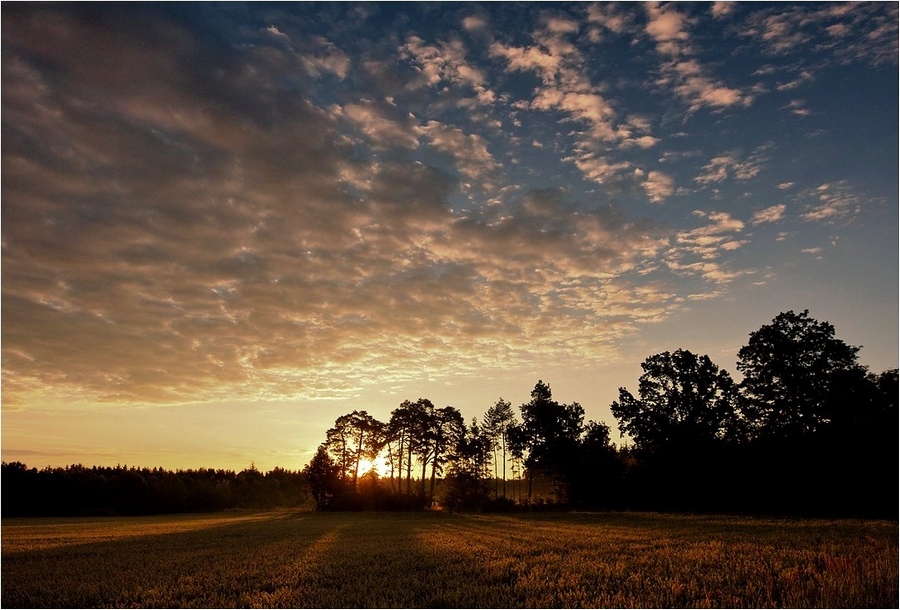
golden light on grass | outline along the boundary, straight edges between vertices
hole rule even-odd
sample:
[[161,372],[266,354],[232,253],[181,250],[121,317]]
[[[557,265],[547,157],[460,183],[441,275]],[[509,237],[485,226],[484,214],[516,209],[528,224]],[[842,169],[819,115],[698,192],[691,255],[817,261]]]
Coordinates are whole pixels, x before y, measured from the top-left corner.
[[454,515],[443,513],[277,513],[136,518],[4,520],[2,535],[2,606],[7,607],[617,607],[894,607],[898,595],[897,522],[841,520],[790,520],[636,514],[592,514]]

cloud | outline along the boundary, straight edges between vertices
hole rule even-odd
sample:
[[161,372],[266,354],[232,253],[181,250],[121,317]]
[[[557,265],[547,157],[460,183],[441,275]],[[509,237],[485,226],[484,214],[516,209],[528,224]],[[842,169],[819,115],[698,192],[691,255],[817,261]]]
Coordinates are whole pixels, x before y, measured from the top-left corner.
[[775,87],[779,91],[787,91],[796,89],[808,84],[815,79],[814,75],[808,70],[803,69],[791,81],[784,83],[780,83]]
[[436,121],[430,121],[420,130],[428,136],[433,147],[452,156],[459,171],[462,176],[473,183],[482,185],[486,190],[492,190],[492,177],[500,170],[500,166],[488,150],[484,138],[476,134],[465,134],[461,129],[444,125]]
[[643,186],[652,202],[657,203],[662,202],[674,192],[674,179],[670,176],[654,170],[648,173],[647,179],[643,182]]
[[695,182],[704,185],[723,182],[730,178],[743,181],[749,180],[758,176],[768,159],[768,152],[772,145],[768,143],[758,147],[746,158],[742,159],[740,153],[735,150],[713,158],[703,167],[703,173],[694,178]]
[[342,106],[332,106],[330,110],[333,117],[346,119],[363,133],[373,147],[378,148],[389,148],[395,146],[411,149],[418,147],[419,143],[419,138],[415,119],[407,114],[405,115],[396,108],[387,103],[380,103],[370,100],[362,100],[358,103],[353,103]]
[[785,106],[781,107],[783,109],[791,110],[789,111],[794,115],[803,117],[811,115],[812,113],[809,109],[805,107],[806,102],[802,100],[793,100]]
[[[843,3],[825,5],[805,4],[754,11],[748,15],[740,31],[741,36],[759,42],[763,50],[772,57],[796,53],[801,50],[818,54],[821,60],[815,63],[817,69],[825,68],[831,62],[846,63],[858,60],[875,65],[897,63],[898,7],[892,3]],[[801,74],[809,71],[805,68],[801,68]]]
[[311,37],[312,43],[318,47],[312,54],[301,54],[301,57],[308,67],[313,75],[317,75],[321,72],[330,72],[342,79],[347,76],[350,66],[351,60],[343,51],[339,49],[332,43],[321,37]]
[[776,204],[778,205],[771,206],[759,211],[755,212],[750,222],[755,225],[767,223],[771,223],[779,221],[783,219],[786,208],[786,204]]
[[587,21],[590,26],[589,37],[595,43],[602,40],[606,32],[618,35],[631,31],[634,27],[634,19],[631,13],[623,10],[620,4],[615,2],[604,2],[602,3],[591,3],[587,8]]
[[743,222],[732,217],[726,212],[706,212],[698,210],[694,213],[696,217],[707,219],[710,223],[693,229],[679,232],[673,245],[665,255],[665,263],[668,268],[678,274],[699,276],[713,285],[724,285],[741,276],[754,272],[750,270],[730,270],[720,259],[724,252],[729,252],[744,246],[748,241],[739,237],[745,226]]
[[[672,194],[666,183],[670,179],[654,169],[648,173],[627,161],[614,159],[616,149],[650,148],[658,144],[659,139],[651,135],[650,123],[646,118],[635,115],[622,119],[614,106],[602,91],[602,87],[594,85],[588,75],[584,55],[567,37],[580,31],[581,26],[573,20],[546,16],[542,25],[531,34],[536,45],[521,47],[495,42],[490,46],[490,55],[506,60],[508,72],[534,72],[540,76],[543,85],[535,89],[532,99],[520,107],[545,112],[561,112],[566,120],[585,126],[574,134],[576,139],[573,154],[564,158],[574,163],[587,179],[614,189],[645,175],[650,182],[641,185],[655,203]],[[630,20],[616,16],[614,7],[591,5],[588,9],[588,22],[603,25],[618,33]]]
[[704,173],[696,177],[694,180],[702,184],[706,184],[716,182],[721,182],[727,179],[728,175],[728,167],[735,162],[733,158],[729,156],[713,157],[713,159],[703,167]]
[[[738,89],[725,86],[720,82],[706,75],[700,65],[695,60],[672,62],[668,68],[669,73],[674,75],[673,84],[675,92],[684,99],[689,101],[689,107],[693,112],[704,106],[723,108],[737,105],[748,106],[753,102],[753,96],[742,92]],[[670,79],[666,78],[660,81],[664,83]]]
[[862,200],[852,191],[846,181],[840,181],[835,183],[824,183],[814,189],[807,190],[799,194],[798,198],[802,201],[814,201],[807,204],[807,211],[800,215],[802,219],[812,222],[824,222],[831,223],[851,220],[861,212]]
[[[465,59],[466,52],[462,42],[456,39],[434,45],[428,44],[421,38],[417,36],[409,36],[401,49],[401,57],[412,59],[416,65],[422,76],[421,85],[433,86],[443,80],[458,83],[465,83],[475,88],[484,84],[484,76],[479,69],[470,65]],[[413,87],[420,86],[414,80],[409,86]]]
[[560,67],[561,58],[553,55],[537,47],[513,47],[496,42],[491,45],[490,50],[492,55],[506,59],[510,70],[515,71],[537,71],[548,81],[552,83]]
[[488,21],[484,16],[478,15],[471,15],[463,18],[463,28],[468,31],[482,30],[488,26]]
[[654,2],[645,3],[647,22],[645,28],[646,32],[655,42],[657,51],[664,59],[660,67],[661,76],[657,79],[656,84],[663,88],[670,89],[687,103],[691,112],[696,111],[703,107],[724,108],[735,106],[749,106],[753,100],[753,95],[735,88],[729,87],[708,74],[707,70],[696,59],[689,32],[692,21],[677,10],[674,4],[661,5]]
[[[642,277],[668,249],[671,229],[628,215],[604,200],[575,201],[559,190],[520,191],[497,183],[497,200],[463,211],[454,203],[468,182],[485,189],[500,179],[486,139],[435,119],[423,123],[388,99],[364,98],[318,106],[282,76],[286,64],[306,74],[294,48],[270,31],[257,45],[219,49],[174,18],[150,18],[124,36],[103,36],[95,23],[43,8],[5,22],[3,189],[3,406],[109,401],[124,404],[352,395],[362,387],[454,371],[463,373],[547,361],[582,366],[615,357],[617,343],[640,324],[659,320],[679,306],[671,290]],[[152,57],[127,51],[135,44],[151,45],[161,31],[180,44],[164,44]],[[589,117],[595,97],[561,100],[559,107]],[[478,80],[457,66],[434,74],[469,86]],[[156,88],[135,90],[130,74],[148,74]],[[648,183],[665,190],[665,176],[650,174]],[[549,23],[550,31],[569,31],[562,21]],[[428,163],[409,157],[427,148]],[[52,22],[55,37],[38,35]],[[640,120],[634,119],[628,129],[640,134]]]
[[679,55],[683,53],[689,40],[689,35],[686,30],[690,21],[670,6],[663,6],[655,2],[650,2],[645,5],[647,16],[646,32],[655,40],[661,53],[671,55]]
[[[626,171],[633,167],[629,162],[612,162],[604,156],[597,155],[594,151],[581,149],[575,156],[563,158],[564,160],[573,162],[586,178],[598,183],[607,185],[628,178],[624,176]],[[632,172],[631,176],[643,177],[643,171],[639,170],[636,172]]]
[[416,90],[425,87],[435,87],[442,83],[448,83],[458,89],[471,89],[479,103],[488,105],[497,101],[497,96],[492,90],[485,86],[486,78],[483,71],[466,60],[467,50],[462,41],[455,37],[435,44],[430,44],[418,36],[412,34],[399,49],[400,57],[406,60],[411,60],[419,77],[407,82],[406,89]]
[[491,55],[505,59],[511,72],[522,71],[539,73],[544,85],[536,90],[531,107],[544,111],[560,110],[569,115],[573,120],[587,123],[590,137],[611,142],[616,136],[615,111],[584,72],[585,60],[581,52],[568,40],[567,36],[578,31],[579,25],[570,19],[547,17],[541,26],[531,34],[536,44],[528,47],[518,47],[495,42],[490,47]]
[[733,13],[737,3],[729,1],[718,1],[711,4],[710,11],[714,18],[721,19]]
[[[4,8],[3,99],[3,406],[109,401],[127,404],[359,395],[365,389],[450,373],[475,374],[512,367],[591,366],[617,358],[620,347],[641,325],[662,320],[692,300],[721,296],[729,283],[754,270],[738,264],[750,256],[748,226],[781,221],[788,205],[810,223],[850,222],[864,206],[845,182],[779,184],[790,198],[739,219],[734,208],[682,218],[683,205],[703,206],[702,192],[728,182],[763,178],[776,148],[737,149],[732,142],[701,157],[695,137],[738,136],[744,127],[719,114],[673,128],[686,111],[742,109],[759,90],[721,79],[699,32],[709,24],[738,29],[756,9],[735,10],[726,21],[682,5],[619,5],[606,3],[534,9],[535,28],[501,35],[494,19],[452,11],[428,28],[398,12],[395,33],[382,36],[371,6],[346,9],[349,21],[274,9],[239,16],[200,4],[188,11],[142,7],[91,11],[78,4]],[[773,58],[774,70],[755,76],[785,83],[784,104],[817,81]],[[859,27],[833,17],[815,40],[850,40]],[[672,225],[641,218],[641,213],[658,214]],[[619,51],[635,61],[615,66]]]

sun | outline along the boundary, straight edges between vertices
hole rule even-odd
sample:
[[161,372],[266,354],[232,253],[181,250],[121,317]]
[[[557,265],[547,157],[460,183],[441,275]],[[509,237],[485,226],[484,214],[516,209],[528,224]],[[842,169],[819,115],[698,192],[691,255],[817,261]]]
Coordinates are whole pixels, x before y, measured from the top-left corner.
[[359,476],[361,477],[373,471],[380,477],[388,476],[389,469],[383,457],[379,457],[374,460],[372,460],[365,458],[360,458],[359,463]]

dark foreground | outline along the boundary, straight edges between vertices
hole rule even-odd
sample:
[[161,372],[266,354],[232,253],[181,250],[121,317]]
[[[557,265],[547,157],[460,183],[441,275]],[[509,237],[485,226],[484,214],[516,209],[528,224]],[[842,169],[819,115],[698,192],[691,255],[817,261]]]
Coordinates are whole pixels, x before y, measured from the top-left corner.
[[539,514],[504,516],[454,515],[439,513],[311,513],[273,512],[159,517],[67,519],[4,519],[2,532],[2,607],[611,607],[898,607],[898,523],[879,521],[780,520],[650,514]]

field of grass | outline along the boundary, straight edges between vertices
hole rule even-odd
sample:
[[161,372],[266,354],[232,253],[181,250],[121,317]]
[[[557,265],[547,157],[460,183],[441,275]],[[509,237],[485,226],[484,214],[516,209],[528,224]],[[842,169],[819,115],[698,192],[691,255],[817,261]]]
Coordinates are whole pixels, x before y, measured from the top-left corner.
[[762,519],[641,514],[456,515],[440,513],[378,513],[336,514],[273,512],[131,518],[4,519],[2,527],[2,607],[578,607],[898,607],[898,527],[896,522]]

